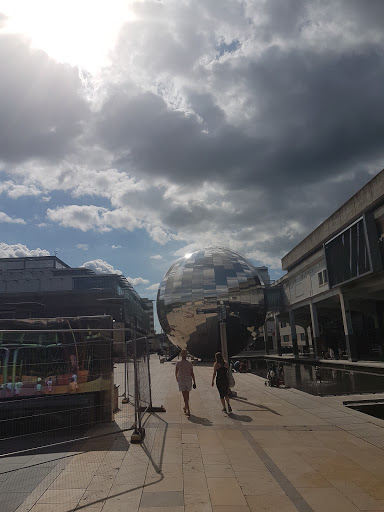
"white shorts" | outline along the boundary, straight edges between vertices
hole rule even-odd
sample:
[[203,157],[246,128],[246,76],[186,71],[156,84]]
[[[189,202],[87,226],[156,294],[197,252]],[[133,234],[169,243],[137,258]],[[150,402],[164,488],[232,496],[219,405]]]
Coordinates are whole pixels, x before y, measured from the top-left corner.
[[178,381],[179,391],[191,391],[192,387],[192,379],[187,379],[189,380]]

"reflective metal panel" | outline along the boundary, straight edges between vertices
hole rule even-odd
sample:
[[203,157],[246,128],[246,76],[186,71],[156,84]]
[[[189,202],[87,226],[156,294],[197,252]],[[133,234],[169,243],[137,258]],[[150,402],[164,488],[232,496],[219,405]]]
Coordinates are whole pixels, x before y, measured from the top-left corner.
[[186,255],[175,262],[166,273],[159,287],[157,299],[157,309],[160,325],[172,343],[181,348],[186,348],[194,357],[211,358],[220,348],[219,323],[217,306],[222,303],[226,306],[228,354],[233,355],[245,348],[253,339],[252,335],[264,322],[265,317],[264,296],[264,284],[255,267],[243,257],[234,251],[220,247],[209,247]]

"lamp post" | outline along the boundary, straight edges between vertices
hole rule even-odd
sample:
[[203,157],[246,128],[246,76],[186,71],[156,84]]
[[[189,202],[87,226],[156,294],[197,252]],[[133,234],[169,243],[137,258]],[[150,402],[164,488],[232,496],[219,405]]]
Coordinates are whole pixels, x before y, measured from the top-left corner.
[[220,332],[221,346],[221,350],[223,357],[225,361],[228,361],[228,350],[227,341],[226,318],[226,307],[223,303],[223,301],[220,301],[220,305],[218,309],[218,319],[220,323]]

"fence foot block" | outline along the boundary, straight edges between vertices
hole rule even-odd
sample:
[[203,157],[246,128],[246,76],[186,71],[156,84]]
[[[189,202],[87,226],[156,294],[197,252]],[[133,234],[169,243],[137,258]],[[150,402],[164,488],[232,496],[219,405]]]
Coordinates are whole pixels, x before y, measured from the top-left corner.
[[128,403],[129,403],[129,399],[128,398],[124,398],[122,401],[122,403],[125,403],[123,404]]
[[134,432],[131,436],[131,443],[134,444],[140,443],[143,442],[145,435],[145,429],[143,428],[140,430],[138,430]]
[[155,406],[149,407],[148,412],[166,412],[166,410],[163,405],[159,406]]
[[160,406],[140,407],[140,411],[143,412],[166,412],[166,410],[163,405]]

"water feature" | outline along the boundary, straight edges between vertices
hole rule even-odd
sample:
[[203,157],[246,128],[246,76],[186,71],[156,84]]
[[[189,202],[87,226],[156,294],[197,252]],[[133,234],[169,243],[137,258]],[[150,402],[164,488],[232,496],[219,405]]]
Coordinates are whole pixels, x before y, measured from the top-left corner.
[[[333,367],[320,366],[321,383],[316,377],[315,366],[303,363],[291,363],[284,361],[276,361],[277,364],[283,364],[284,370],[284,374],[285,386],[295,388],[313,395],[325,396],[326,395],[344,395],[362,393],[375,393],[384,392],[384,375],[368,373],[353,370],[337,369]],[[252,373],[265,378],[267,377],[267,369],[268,359],[250,359]]]

